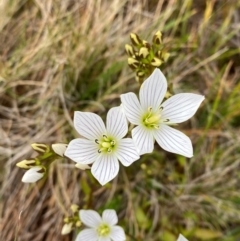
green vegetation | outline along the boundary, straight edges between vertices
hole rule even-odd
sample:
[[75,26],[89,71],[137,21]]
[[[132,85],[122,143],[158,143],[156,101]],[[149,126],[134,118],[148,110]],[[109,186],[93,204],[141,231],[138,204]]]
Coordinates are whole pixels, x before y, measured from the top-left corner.
[[[73,240],[75,233],[65,236],[60,236],[64,217],[69,216],[71,204],[76,203],[82,208],[89,208],[101,211],[107,208],[113,208],[117,211],[121,225],[128,235],[130,241],[175,241],[180,231],[191,241],[237,241],[240,237],[240,128],[240,37],[239,12],[240,4],[239,0],[199,1],[188,0],[152,1],[118,0],[113,1],[85,0],[81,1],[39,0],[1,0],[0,5],[0,165],[0,183],[1,238],[6,241],[15,240],[21,241],[32,240],[36,241]],[[172,85],[174,93],[189,92],[204,94],[206,98],[195,116],[189,121],[179,125],[178,128],[190,137],[194,146],[194,157],[190,159],[165,152],[157,146],[152,154],[146,155],[129,167],[121,169],[117,178],[102,188],[89,172],[76,169],[73,162],[60,160],[52,164],[48,177],[32,186],[21,183],[23,171],[15,167],[17,162],[35,155],[29,144],[37,142],[45,143],[68,142],[78,135],[73,128],[72,118],[74,110],[93,111],[103,116],[109,108],[120,103],[119,94],[131,91],[138,93],[139,85],[135,80],[135,74],[128,66],[128,57],[125,53],[125,44],[130,44],[130,32],[136,33],[151,43],[152,36],[159,30],[163,33],[163,43],[167,50],[171,54],[167,62],[162,64],[160,68]]]

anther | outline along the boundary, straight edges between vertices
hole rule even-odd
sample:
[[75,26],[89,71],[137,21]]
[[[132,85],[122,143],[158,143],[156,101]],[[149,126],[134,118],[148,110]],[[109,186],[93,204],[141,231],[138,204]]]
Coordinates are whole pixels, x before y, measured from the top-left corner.
[[97,139],[95,139],[95,143],[99,144],[99,140]]
[[171,120],[167,119],[165,120],[163,121],[165,122],[169,122]]
[[163,108],[165,107],[161,106],[160,105],[159,110],[163,110]]
[[99,148],[98,153],[101,153],[101,150]]

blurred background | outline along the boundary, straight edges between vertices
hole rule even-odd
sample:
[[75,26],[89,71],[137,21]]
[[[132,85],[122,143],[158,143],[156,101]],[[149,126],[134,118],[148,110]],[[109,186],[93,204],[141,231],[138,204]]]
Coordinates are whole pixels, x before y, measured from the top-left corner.
[[[74,203],[83,208],[95,209],[100,212],[107,208],[115,208],[119,217],[119,223],[125,230],[128,236],[128,241],[175,241],[180,231],[191,241],[211,240],[232,241],[240,240],[240,93],[240,0],[210,0],[206,1],[180,0],[111,0],[0,0],[0,187],[0,240],[7,241],[17,240],[22,241],[73,241],[77,232],[62,237],[61,232],[64,217],[70,215],[70,206]],[[194,157],[190,159],[166,152],[157,146],[152,154],[146,155],[129,167],[121,169],[117,178],[102,188],[89,172],[76,169],[72,161],[60,159],[52,164],[47,178],[34,185],[28,185],[21,182],[24,171],[16,167],[16,163],[26,158],[36,155],[29,144],[36,142],[51,143],[62,142],[66,143],[78,136],[73,127],[72,119],[74,110],[92,111],[105,117],[107,109],[120,104],[119,95],[130,91],[138,93],[139,85],[135,80],[134,73],[128,66],[124,45],[130,43],[129,35],[132,31],[150,42],[158,30],[162,31],[164,44],[171,56],[160,68],[172,85],[175,93],[184,92],[191,92],[205,95],[206,99],[194,117],[177,127],[191,138],[194,146]]]

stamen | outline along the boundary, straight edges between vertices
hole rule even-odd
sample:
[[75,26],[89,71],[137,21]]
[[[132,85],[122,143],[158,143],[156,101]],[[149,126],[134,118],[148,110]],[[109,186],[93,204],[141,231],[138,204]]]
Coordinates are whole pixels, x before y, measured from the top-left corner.
[[164,108],[165,107],[161,106],[160,105],[159,110],[163,110]]
[[107,148],[109,149],[107,150],[109,153],[113,151],[112,150],[111,148]]
[[101,150],[99,148],[98,153],[101,153]]
[[95,143],[99,144],[99,140],[97,139],[95,139]]
[[167,119],[162,122],[169,122],[171,120]]

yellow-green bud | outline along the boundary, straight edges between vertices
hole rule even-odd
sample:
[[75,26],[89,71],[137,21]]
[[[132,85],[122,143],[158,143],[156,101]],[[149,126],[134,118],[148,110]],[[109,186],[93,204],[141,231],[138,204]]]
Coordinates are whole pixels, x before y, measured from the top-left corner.
[[137,76],[140,77],[144,77],[145,73],[142,71],[137,71]]
[[142,45],[142,42],[140,38],[137,34],[133,33],[131,33],[130,36],[130,38],[133,44],[134,45],[138,47]]
[[145,58],[149,55],[149,51],[148,48],[144,47],[140,48],[139,52],[139,56],[143,58]]
[[162,63],[162,60],[158,59],[160,58],[154,57],[152,61],[151,60],[151,65],[155,67],[159,67]]
[[153,38],[152,42],[157,45],[160,45],[162,42],[162,34],[159,30],[153,37]]
[[34,143],[30,145],[32,146],[32,148],[39,153],[44,153],[49,151],[49,146],[45,144],[41,143]]
[[125,47],[126,52],[131,58],[134,54],[134,50],[132,46],[128,44],[126,44]]
[[165,63],[167,61],[170,56],[170,53],[162,53],[162,58],[164,61]]
[[29,160],[24,160],[20,162],[19,162],[15,165],[18,166],[20,168],[26,169],[30,169],[31,167],[35,166],[36,162],[35,159],[31,159]]
[[75,204],[72,204],[70,208],[71,209],[73,213],[75,213],[79,211],[79,206]]
[[70,217],[65,217],[63,221],[65,222],[63,223],[68,223],[70,221],[69,218]]
[[136,59],[132,58],[128,58],[128,62],[129,66],[133,68],[137,68],[139,65],[139,63]]
[[77,226],[75,227],[81,227],[82,224],[80,220],[78,221],[77,221],[75,225]]

